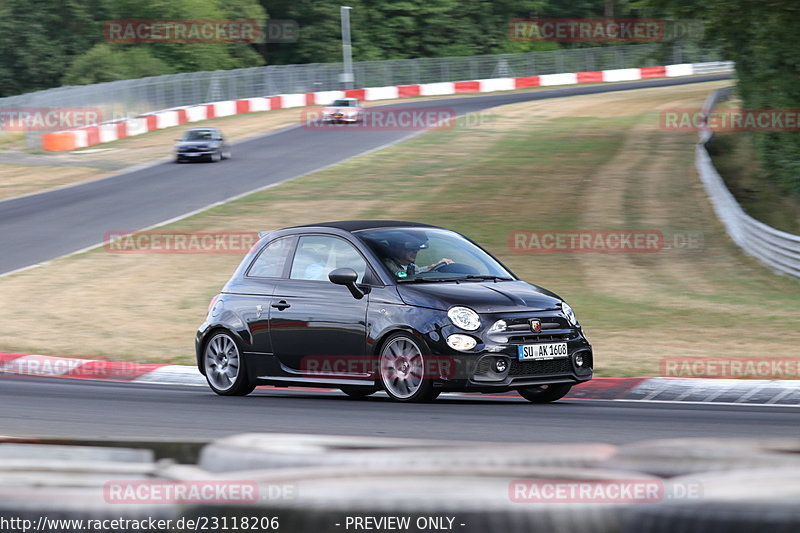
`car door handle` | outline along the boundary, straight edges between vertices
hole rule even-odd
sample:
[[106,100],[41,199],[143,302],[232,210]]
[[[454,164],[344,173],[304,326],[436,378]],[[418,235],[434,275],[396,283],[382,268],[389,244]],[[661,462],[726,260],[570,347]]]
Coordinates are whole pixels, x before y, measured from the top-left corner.
[[281,300],[281,301],[271,304],[271,307],[276,308],[279,310],[283,310],[292,306],[285,301],[286,300]]

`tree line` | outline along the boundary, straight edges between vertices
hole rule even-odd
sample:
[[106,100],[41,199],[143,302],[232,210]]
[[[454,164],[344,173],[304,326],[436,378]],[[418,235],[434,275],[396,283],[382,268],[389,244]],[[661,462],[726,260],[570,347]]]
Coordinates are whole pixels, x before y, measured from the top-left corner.
[[[726,57],[736,63],[736,90],[743,109],[765,110],[770,109],[800,112],[800,31],[800,3],[795,0],[713,0],[647,0],[654,10],[678,17],[694,17],[705,22],[705,41],[719,46]],[[800,194],[800,131],[757,131],[752,134],[760,160],[771,177],[788,190]]]
[[[351,5],[353,56],[354,61],[506,53],[574,46],[548,42],[522,42],[509,38],[508,24],[511,19],[600,17],[610,10],[617,17],[635,17],[645,15],[647,10],[626,0],[252,0],[0,0],[0,97],[64,85],[76,85],[183,72],[251,67],[267,64],[287,64],[341,61],[340,5]],[[269,19],[295,21],[300,28],[295,42],[260,43],[126,44],[108,42],[104,37],[104,25],[107,21],[132,19],[191,20]]]
[[[745,108],[797,108],[800,101],[800,31],[800,2],[793,0],[528,0],[168,0],[0,0],[0,96],[14,95],[40,89],[192,71],[242,68],[262,65],[341,61],[339,6],[345,1],[350,4],[354,61],[505,53],[579,46],[598,46],[594,44],[517,41],[509,37],[508,22],[520,18],[595,18],[607,16],[638,18],[668,17],[702,22],[704,45],[721,47],[727,58],[735,61],[739,93]],[[279,43],[125,44],[106,42],[103,31],[105,22],[118,19],[291,20],[300,26],[296,41]],[[756,132],[756,145],[771,174],[788,187],[800,192],[800,135],[793,132]]]

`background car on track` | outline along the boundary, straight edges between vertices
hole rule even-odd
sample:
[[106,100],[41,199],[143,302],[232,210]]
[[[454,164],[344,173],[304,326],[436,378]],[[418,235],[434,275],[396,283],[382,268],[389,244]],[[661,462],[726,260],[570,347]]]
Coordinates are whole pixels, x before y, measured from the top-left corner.
[[357,123],[362,119],[364,110],[357,99],[353,98],[341,98],[334,101],[323,109],[323,122],[338,123]]
[[338,387],[351,396],[366,396],[382,388],[392,398],[403,402],[432,400],[442,391],[502,392],[516,390],[531,402],[549,402],[562,398],[574,384],[592,379],[592,350],[572,309],[557,294],[520,280],[500,262],[474,242],[451,230],[410,222],[380,221],[343,221],[302,226],[264,233],[210,307],[196,337],[197,366],[215,392],[222,395],[247,395],[257,384]]
[[186,131],[181,138],[177,140],[175,147],[177,163],[188,161],[204,160],[213,162],[217,162],[231,157],[230,149],[226,142],[222,133],[218,128],[194,128]]

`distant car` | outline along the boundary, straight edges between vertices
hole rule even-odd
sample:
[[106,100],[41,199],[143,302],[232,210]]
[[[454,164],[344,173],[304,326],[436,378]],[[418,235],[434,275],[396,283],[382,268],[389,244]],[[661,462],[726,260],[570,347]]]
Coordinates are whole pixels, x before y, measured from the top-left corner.
[[357,123],[362,119],[364,110],[357,99],[353,98],[342,98],[334,101],[323,109],[323,121],[333,123]]
[[188,161],[205,160],[215,162],[230,158],[231,154],[230,149],[226,143],[223,134],[219,129],[213,128],[194,128],[186,131],[181,138],[177,140],[175,147],[177,163]]
[[209,304],[208,315],[196,334],[196,363],[213,391],[221,395],[247,395],[258,385],[333,387],[355,397],[366,396],[382,389],[395,401],[430,401],[443,391],[496,393],[515,390],[533,403],[553,402],[565,396],[573,385],[593,378],[593,352],[572,309],[557,294],[520,280],[500,262],[474,242],[451,230],[417,223],[386,221],[344,221],[289,228],[264,233],[222,290]]

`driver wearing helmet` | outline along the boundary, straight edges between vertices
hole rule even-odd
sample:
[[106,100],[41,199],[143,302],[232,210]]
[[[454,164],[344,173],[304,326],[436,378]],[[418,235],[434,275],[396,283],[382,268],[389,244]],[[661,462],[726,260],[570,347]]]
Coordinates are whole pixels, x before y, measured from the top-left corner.
[[445,264],[450,264],[455,261],[447,258],[443,258],[429,265],[420,267],[415,263],[417,254],[420,249],[427,248],[427,242],[410,239],[403,240],[393,240],[389,243],[388,256],[384,258],[384,262],[391,272],[401,277],[412,276],[417,273],[430,271],[439,266]]

